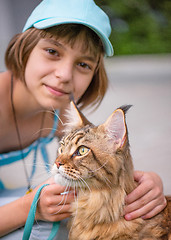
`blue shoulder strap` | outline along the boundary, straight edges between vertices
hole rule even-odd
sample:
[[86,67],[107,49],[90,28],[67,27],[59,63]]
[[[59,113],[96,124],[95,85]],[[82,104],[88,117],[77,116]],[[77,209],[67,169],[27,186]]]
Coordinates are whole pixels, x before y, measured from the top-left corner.
[[[32,229],[34,222],[35,216],[37,205],[38,199],[41,191],[44,187],[48,185],[49,184],[45,184],[41,186],[36,193],[31,206],[27,219],[24,229],[24,232],[22,240],[29,240],[29,239]],[[53,240],[53,239],[56,235],[59,228],[60,222],[54,222],[53,225],[51,232],[47,240]]]

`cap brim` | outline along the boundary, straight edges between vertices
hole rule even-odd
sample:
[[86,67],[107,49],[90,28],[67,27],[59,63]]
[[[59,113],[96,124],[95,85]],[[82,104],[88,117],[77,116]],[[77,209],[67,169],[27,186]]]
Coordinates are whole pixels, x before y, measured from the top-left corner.
[[[53,18],[49,19],[45,19],[41,21],[34,23],[33,26],[38,29],[44,29],[58,25],[65,24],[74,23],[78,24],[82,24],[88,27],[94,31],[99,37],[102,41],[106,55],[107,56],[113,56],[114,52],[112,45],[107,37],[103,34],[101,32],[98,28],[87,22],[82,21],[75,19]],[[27,29],[23,29],[24,32]]]

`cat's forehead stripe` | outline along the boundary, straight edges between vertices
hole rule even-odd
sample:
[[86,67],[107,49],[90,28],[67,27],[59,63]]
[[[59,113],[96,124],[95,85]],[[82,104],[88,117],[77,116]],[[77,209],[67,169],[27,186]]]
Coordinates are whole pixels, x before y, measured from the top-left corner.
[[77,131],[73,133],[68,136],[67,137],[65,140],[72,141],[74,141],[72,140],[76,137],[79,137],[79,139],[83,137],[85,134],[83,132],[79,132]]
[[62,145],[64,145],[64,140],[62,139],[59,143]]

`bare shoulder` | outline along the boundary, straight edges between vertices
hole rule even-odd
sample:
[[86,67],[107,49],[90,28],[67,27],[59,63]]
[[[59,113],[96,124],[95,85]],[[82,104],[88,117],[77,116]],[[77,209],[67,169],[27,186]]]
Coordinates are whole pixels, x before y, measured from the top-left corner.
[[6,105],[8,101],[10,89],[10,74],[7,70],[7,72],[4,72],[0,73],[0,117],[3,111],[5,107],[6,108],[7,105]]
[[5,95],[7,91],[8,92],[9,92],[10,82],[10,72],[6,71],[7,72],[1,72],[0,75],[0,97]]

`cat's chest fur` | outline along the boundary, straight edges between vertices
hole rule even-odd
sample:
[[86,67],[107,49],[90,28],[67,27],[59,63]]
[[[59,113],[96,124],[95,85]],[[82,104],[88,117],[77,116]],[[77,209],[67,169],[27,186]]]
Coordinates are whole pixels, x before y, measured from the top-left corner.
[[[92,192],[85,192],[78,195],[78,199],[72,206],[72,218],[70,224],[70,229],[69,240],[85,240],[104,239],[108,240],[113,239],[128,239],[133,236],[126,230],[131,228],[135,231],[139,229],[139,223],[143,220],[137,220],[133,223],[125,221],[123,217],[123,209],[124,201],[123,201],[125,194],[124,192],[116,192],[101,190],[102,191],[92,190]],[[118,199],[122,199],[121,201],[116,200]]]
[[132,221],[126,221],[123,216],[123,212],[124,200],[125,193],[115,189],[115,191],[93,191],[90,193],[82,193],[78,195],[78,199],[72,206],[72,216],[69,227],[70,229],[69,236],[69,240],[143,240],[164,239],[159,237],[165,234],[165,230],[160,227],[158,223],[162,222],[163,217],[160,215],[156,217],[153,220],[145,221],[140,218]]

